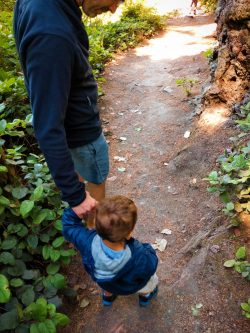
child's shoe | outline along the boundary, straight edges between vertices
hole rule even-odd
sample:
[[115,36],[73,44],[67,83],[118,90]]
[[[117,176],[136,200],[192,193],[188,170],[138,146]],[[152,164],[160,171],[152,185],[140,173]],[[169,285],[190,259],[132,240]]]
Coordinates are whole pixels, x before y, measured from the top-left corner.
[[145,307],[150,304],[151,299],[155,298],[157,296],[158,292],[158,286],[156,286],[156,288],[149,294],[147,296],[143,295],[139,295],[139,304],[141,307]]
[[103,306],[111,306],[116,298],[117,298],[117,295],[114,295],[114,294],[110,296],[109,296],[102,294],[102,302]]

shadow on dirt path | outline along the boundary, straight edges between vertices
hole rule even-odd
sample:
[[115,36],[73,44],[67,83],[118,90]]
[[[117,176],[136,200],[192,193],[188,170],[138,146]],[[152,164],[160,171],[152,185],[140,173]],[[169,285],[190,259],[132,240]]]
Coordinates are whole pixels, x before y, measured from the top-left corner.
[[[160,290],[158,298],[146,309],[139,308],[137,296],[119,297],[111,309],[102,308],[98,289],[89,279],[80,265],[80,258],[75,258],[68,272],[68,279],[71,286],[80,285],[79,290],[80,300],[84,299],[89,305],[83,308],[78,305],[67,305],[66,310],[73,322],[61,332],[86,333],[166,333],[198,332],[203,333],[232,332],[245,333],[250,331],[249,323],[241,315],[239,303],[247,298],[247,285],[239,279],[237,275],[223,268],[223,261],[231,257],[237,242],[229,238],[224,219],[221,215],[218,199],[208,194],[203,179],[215,166],[217,157],[229,144],[229,138],[235,131],[225,109],[216,106],[203,112],[199,118],[194,117],[194,105],[198,100],[195,96],[199,94],[201,87],[209,77],[208,61],[201,53],[212,46],[215,41],[213,35],[215,28],[212,17],[203,15],[193,19],[186,17],[170,19],[167,30],[140,47],[118,56],[107,68],[105,74],[107,81],[104,88],[106,95],[102,98],[101,107],[106,136],[110,143],[111,170],[107,184],[107,195],[124,194],[134,199],[139,209],[139,218],[134,235],[142,241],[153,243],[156,238],[164,238],[168,241],[166,250],[159,253],[159,266]],[[195,78],[198,82],[192,90],[193,98],[187,98],[183,90],[177,86],[175,80],[182,77]],[[191,308],[197,304],[202,304],[196,317]],[[165,227],[172,231],[171,235],[160,234]],[[184,135],[188,130],[191,135],[185,139]]]

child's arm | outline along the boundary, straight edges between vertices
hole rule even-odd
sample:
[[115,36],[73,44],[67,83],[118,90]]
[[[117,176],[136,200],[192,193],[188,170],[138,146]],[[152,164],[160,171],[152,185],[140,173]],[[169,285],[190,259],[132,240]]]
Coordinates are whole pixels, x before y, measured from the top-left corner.
[[150,244],[146,243],[143,244],[144,250],[144,259],[146,263],[147,271],[151,276],[156,272],[158,264],[158,258],[156,254],[156,252]]
[[64,211],[62,218],[62,224],[63,228],[62,233],[65,239],[74,244],[77,249],[82,253],[84,252],[84,248],[86,244],[89,237],[96,230],[89,230],[83,225],[82,221],[74,212],[71,208],[66,208]]
[[137,246],[140,246],[140,254],[137,258],[135,265],[137,267],[136,272],[137,270],[138,279],[143,276],[143,279],[148,278],[148,279],[156,272],[158,264],[158,258],[155,251],[150,244],[146,243],[141,243],[136,240],[135,241]]

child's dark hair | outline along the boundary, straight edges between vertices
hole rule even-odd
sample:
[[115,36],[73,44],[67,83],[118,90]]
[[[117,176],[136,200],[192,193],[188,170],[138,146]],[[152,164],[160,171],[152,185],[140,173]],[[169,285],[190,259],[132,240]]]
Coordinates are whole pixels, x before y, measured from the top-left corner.
[[107,240],[111,242],[115,242],[124,241],[134,228],[137,218],[137,208],[132,200],[124,196],[119,195],[113,197],[104,199],[97,205],[96,214],[96,220],[95,224],[96,230],[99,235],[102,239]]

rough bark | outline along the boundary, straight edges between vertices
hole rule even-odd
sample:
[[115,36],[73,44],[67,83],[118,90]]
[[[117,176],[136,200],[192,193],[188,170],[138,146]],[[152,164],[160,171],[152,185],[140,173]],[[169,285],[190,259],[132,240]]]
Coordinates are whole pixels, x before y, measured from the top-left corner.
[[213,56],[213,60],[211,63],[211,82],[207,88],[203,98],[205,105],[214,102],[222,101],[223,102],[230,106],[240,102],[242,100],[249,90],[250,74],[250,0],[219,0],[216,15],[218,46],[215,50]]

